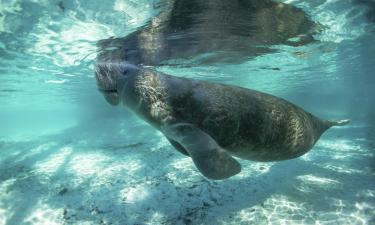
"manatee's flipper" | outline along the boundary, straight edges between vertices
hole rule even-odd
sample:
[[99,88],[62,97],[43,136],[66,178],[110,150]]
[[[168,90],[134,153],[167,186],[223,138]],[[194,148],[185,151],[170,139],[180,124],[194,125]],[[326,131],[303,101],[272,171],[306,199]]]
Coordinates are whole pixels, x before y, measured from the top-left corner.
[[343,126],[351,122],[349,119],[344,119],[346,120],[331,121],[330,120],[326,122],[330,125],[328,126]]
[[181,145],[177,142],[169,138],[167,138],[167,139],[174,148],[183,154],[187,156],[189,156],[189,154],[182,145]]
[[240,164],[223,149],[216,143],[216,141],[203,131],[191,124],[180,123],[178,124],[171,125],[161,128],[165,135],[177,142],[187,151],[192,158],[195,165],[202,174],[208,178],[213,179],[224,179],[232,176],[240,172],[241,170]]

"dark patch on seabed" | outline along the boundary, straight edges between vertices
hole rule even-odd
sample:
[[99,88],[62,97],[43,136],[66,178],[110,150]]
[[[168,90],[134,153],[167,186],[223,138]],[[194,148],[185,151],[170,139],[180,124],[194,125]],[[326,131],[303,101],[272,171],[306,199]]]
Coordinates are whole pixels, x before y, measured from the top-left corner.
[[375,1],[373,0],[357,0],[355,1],[359,4],[361,4],[365,6],[367,11],[366,14],[367,18],[369,21],[374,23],[375,21]]
[[16,92],[19,90],[13,89],[0,89],[0,92],[8,92],[8,93],[12,92]]
[[[372,171],[374,174],[375,176],[375,137],[375,127],[372,126],[368,129],[367,133],[368,147],[370,151],[373,155],[370,159],[371,161],[371,165]],[[371,120],[369,120],[374,122],[371,124],[375,124],[375,121]],[[375,117],[373,117],[371,118],[375,118]]]
[[140,147],[146,143],[139,142],[139,143],[128,144],[124,145],[115,145],[111,144],[105,145],[103,147],[104,149],[115,150],[121,150],[129,148],[133,148]]

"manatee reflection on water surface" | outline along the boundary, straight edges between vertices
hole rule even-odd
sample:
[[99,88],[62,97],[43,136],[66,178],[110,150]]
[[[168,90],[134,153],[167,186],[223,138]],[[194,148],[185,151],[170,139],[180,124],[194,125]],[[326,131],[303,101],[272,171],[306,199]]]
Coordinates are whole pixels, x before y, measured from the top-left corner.
[[167,5],[159,15],[151,19],[147,24],[136,31],[124,37],[104,39],[98,42],[99,51],[98,61],[127,61],[133,64],[153,65],[178,64],[175,59],[194,60],[189,64],[236,63],[258,55],[273,52],[272,45],[282,45],[298,46],[314,42],[313,34],[317,32],[319,26],[310,20],[304,11],[291,5],[265,0],[234,0],[230,1],[212,0],[203,1],[197,0],[169,0]]

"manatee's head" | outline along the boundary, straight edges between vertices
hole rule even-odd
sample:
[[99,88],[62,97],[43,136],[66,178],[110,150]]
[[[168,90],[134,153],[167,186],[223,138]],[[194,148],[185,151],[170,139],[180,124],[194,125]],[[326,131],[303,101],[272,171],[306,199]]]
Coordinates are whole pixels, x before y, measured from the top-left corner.
[[112,105],[118,105],[120,102],[120,90],[124,85],[126,78],[136,74],[140,70],[135,66],[126,62],[97,62],[95,69],[95,73],[97,84],[98,89],[104,96],[108,103]]

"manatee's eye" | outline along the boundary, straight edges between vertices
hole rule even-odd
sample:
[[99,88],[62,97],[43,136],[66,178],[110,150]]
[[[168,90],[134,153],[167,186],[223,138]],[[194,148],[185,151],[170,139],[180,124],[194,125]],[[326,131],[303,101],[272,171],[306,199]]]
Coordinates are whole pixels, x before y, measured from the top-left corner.
[[126,63],[126,64],[122,66],[122,69],[121,67],[122,73],[120,73],[124,76],[131,76],[137,71],[135,70],[136,68],[134,65]]

